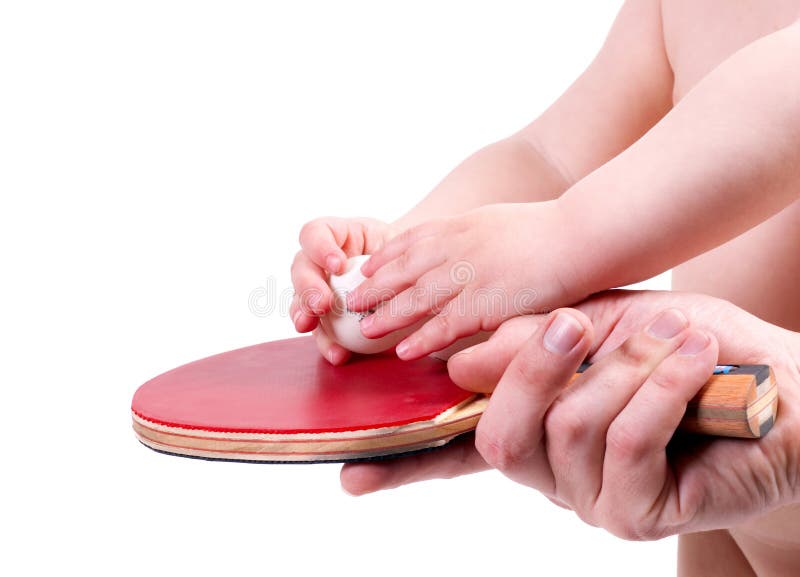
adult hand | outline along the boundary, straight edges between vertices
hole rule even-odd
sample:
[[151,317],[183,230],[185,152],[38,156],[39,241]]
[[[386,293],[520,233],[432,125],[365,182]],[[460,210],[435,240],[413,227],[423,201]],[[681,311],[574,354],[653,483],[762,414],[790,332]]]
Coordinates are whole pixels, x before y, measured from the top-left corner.
[[[341,471],[344,488],[358,494],[424,479],[460,475],[494,466],[511,478],[541,491],[555,502],[573,509],[583,520],[629,539],[655,539],[671,534],[734,526],[800,499],[800,340],[797,334],[769,325],[725,301],[700,295],[675,293],[612,291],[601,294],[572,309],[561,309],[548,316],[524,317],[505,322],[489,341],[451,358],[448,369],[456,382],[469,389],[494,392],[478,427],[474,446],[464,441],[440,451],[388,462],[348,465]],[[771,364],[781,387],[779,417],[770,433],[759,441],[674,435],[688,402],[706,381],[716,363]],[[587,354],[594,366],[567,388],[574,371]]]

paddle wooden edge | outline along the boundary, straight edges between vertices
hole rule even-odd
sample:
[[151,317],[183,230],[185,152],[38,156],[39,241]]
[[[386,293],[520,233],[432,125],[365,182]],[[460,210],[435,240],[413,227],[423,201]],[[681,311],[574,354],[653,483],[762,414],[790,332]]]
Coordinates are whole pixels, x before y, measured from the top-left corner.
[[[488,396],[476,395],[430,420],[399,426],[330,433],[301,433],[289,434],[215,431],[166,425],[148,420],[145,416],[132,412],[133,428],[139,441],[153,450],[174,455],[214,460],[280,463],[339,462],[377,458],[410,453],[442,446],[459,436],[474,430],[488,402]],[[683,431],[706,435],[745,438],[760,438],[767,434],[776,421],[778,409],[778,386],[771,368],[764,365],[743,365],[727,374],[714,374],[689,404],[679,428]],[[573,380],[582,374],[577,372]]]
[[[772,427],[777,417],[778,405],[778,386],[771,368],[766,365],[731,365],[726,367],[727,373],[713,374],[689,404],[679,427],[682,431],[704,435],[743,438],[759,438],[767,434]],[[572,380],[590,368],[591,364],[583,364]]]
[[460,435],[474,430],[488,400],[484,395],[475,395],[431,420],[399,426],[331,433],[297,433],[293,434],[225,432],[165,425],[151,421],[132,411],[133,429],[140,442],[154,450],[175,455],[207,459],[277,463],[306,462],[341,462],[399,455],[442,446]]
[[714,375],[692,400],[689,404],[681,426],[683,430],[694,433],[719,436],[746,438],[761,438],[769,432],[777,419],[779,399],[778,386],[771,368],[764,365],[740,366],[735,374]]

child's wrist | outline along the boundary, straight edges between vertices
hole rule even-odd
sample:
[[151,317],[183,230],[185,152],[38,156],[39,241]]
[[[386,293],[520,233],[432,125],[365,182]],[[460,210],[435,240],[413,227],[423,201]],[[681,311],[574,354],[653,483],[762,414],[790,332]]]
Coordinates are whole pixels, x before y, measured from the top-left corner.
[[590,295],[610,287],[604,287],[597,282],[601,278],[593,271],[587,235],[582,223],[580,211],[576,210],[573,203],[565,202],[560,198],[553,202],[555,215],[558,220],[558,227],[559,235],[554,246],[558,246],[557,264],[558,278],[563,287],[568,299],[564,304],[576,304]]

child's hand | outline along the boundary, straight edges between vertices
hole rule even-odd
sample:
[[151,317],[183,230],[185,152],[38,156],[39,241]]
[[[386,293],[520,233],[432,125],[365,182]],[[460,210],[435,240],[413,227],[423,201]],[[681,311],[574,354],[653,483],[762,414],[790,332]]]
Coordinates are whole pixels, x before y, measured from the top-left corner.
[[331,310],[333,294],[327,283],[327,275],[341,273],[346,260],[350,257],[374,252],[399,231],[389,224],[370,218],[339,218],[327,217],[314,220],[304,225],[300,233],[301,249],[296,255],[291,268],[292,281],[295,293],[290,309],[290,316],[298,332],[314,331],[318,346],[324,357],[334,364],[340,364],[346,361],[351,353],[332,341],[318,324],[318,318]]
[[407,230],[387,243],[362,266],[362,273],[369,278],[348,296],[348,309],[362,312],[380,305],[377,312],[362,320],[361,329],[365,337],[375,338],[410,325],[424,317],[435,315],[397,346],[397,355],[404,359],[417,358],[446,347],[458,339],[485,330],[495,330],[505,319],[573,303],[585,296],[575,283],[566,251],[570,246],[569,227],[562,216],[557,201],[535,203],[490,205],[453,217],[431,221]]

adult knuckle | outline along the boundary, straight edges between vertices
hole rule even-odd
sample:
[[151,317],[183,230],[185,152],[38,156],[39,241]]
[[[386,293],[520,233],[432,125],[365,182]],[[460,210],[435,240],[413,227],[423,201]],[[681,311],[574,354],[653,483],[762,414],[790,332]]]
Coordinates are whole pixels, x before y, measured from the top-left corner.
[[524,345],[523,347],[516,355],[510,368],[515,372],[520,379],[527,383],[534,382],[534,380],[539,380],[543,377],[542,370],[543,369],[540,357]]
[[656,387],[667,392],[674,392],[679,382],[679,374],[671,372],[655,370],[650,376],[648,380]]
[[510,471],[518,467],[525,459],[527,451],[520,443],[511,440],[505,437],[499,436],[479,429],[476,435],[475,442],[475,446],[477,450],[486,462],[492,467],[502,472]]
[[637,525],[626,519],[621,519],[617,520],[613,519],[607,522],[605,528],[614,535],[622,539],[629,541],[642,541],[646,540],[641,533],[641,532]]
[[630,368],[634,370],[642,371],[644,367],[647,367],[651,361],[651,352],[640,339],[630,338],[621,345],[618,350],[618,360]]
[[608,512],[605,516],[607,520],[604,525],[607,530],[618,537],[630,541],[650,541],[659,539],[664,536],[663,531],[660,531],[656,525],[646,519],[626,515],[624,507],[616,507]]
[[548,437],[555,439],[568,446],[573,445],[585,439],[590,433],[590,428],[588,424],[578,411],[563,402],[556,401],[549,412],[546,414],[544,424]]
[[637,433],[632,427],[612,423],[608,430],[606,437],[606,450],[612,458],[625,462],[634,462],[639,460],[646,455],[647,449],[647,441],[642,435]]

